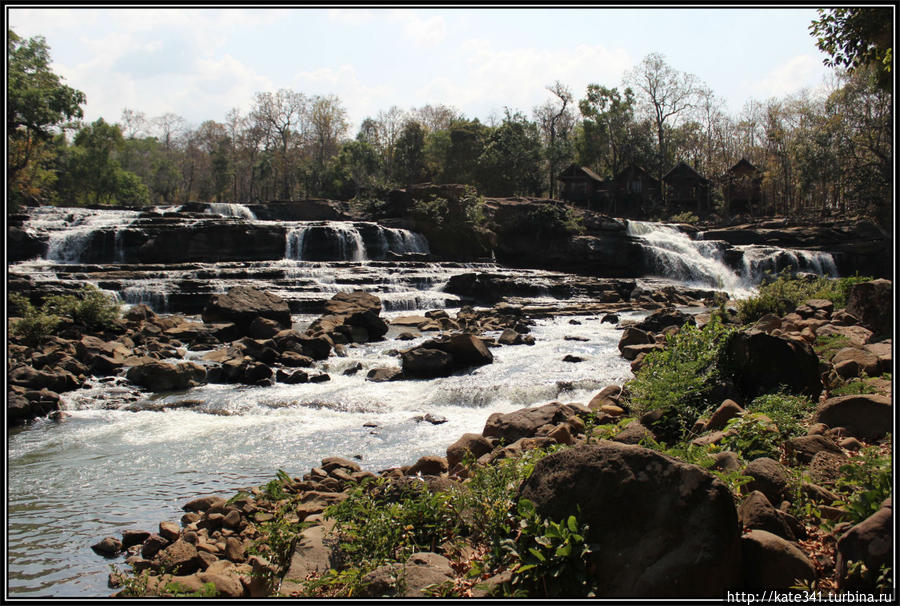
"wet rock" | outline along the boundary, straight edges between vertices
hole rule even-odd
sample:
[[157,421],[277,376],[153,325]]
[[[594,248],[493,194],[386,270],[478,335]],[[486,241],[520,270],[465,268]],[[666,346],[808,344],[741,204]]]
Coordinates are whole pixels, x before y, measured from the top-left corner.
[[449,468],[452,469],[458,464],[462,462],[467,453],[471,453],[474,460],[492,450],[491,443],[479,434],[470,433],[466,433],[447,448],[447,460]]
[[618,344],[619,351],[623,352],[626,347],[630,346],[651,344],[655,344],[655,340],[652,335],[645,331],[635,327],[627,327],[624,331],[622,336]]
[[382,382],[396,380],[403,377],[403,373],[401,369],[397,368],[376,368],[369,371],[366,376],[366,380],[374,382]]
[[154,533],[149,536],[144,542],[141,549],[141,557],[148,559],[152,559],[161,550],[167,546],[169,542],[161,536]]
[[454,371],[454,360],[452,355],[442,350],[421,346],[402,353],[402,371],[404,375],[417,378],[433,378],[449,376]]
[[300,370],[288,371],[284,369],[278,369],[276,373],[276,381],[282,383],[291,384],[307,383],[309,378],[307,372]]
[[151,533],[147,531],[139,530],[124,530],[122,536],[122,545],[124,549],[128,549],[130,547],[144,543],[149,537]]
[[580,445],[548,456],[537,463],[531,476],[522,485],[519,496],[531,500],[540,515],[553,520],[565,520],[570,514],[590,527],[585,540],[596,544],[588,563],[602,576],[597,597],[721,597],[728,588],[739,585],[740,565],[740,539],[737,515],[730,492],[723,484],[701,469],[644,448],[601,440],[598,444]]
[[114,557],[123,550],[123,543],[114,537],[107,537],[99,542],[91,546],[93,551],[105,557]]
[[176,365],[151,359],[130,368],[126,374],[126,378],[133,383],[155,392],[182,390],[198,386],[206,381],[206,370],[200,365],[190,362],[180,363]]
[[225,294],[213,296],[203,311],[202,316],[204,323],[234,323],[244,335],[250,335],[250,326],[256,318],[260,317],[272,320],[284,328],[289,328],[291,324],[291,313],[286,301],[279,296],[247,286],[236,286]]
[[197,550],[193,545],[183,540],[179,539],[159,552],[154,560],[171,572],[181,575],[190,574],[197,571],[200,566]]
[[188,502],[182,507],[185,511],[194,512],[204,512],[216,506],[222,506],[226,503],[226,499],[215,495],[206,495],[208,496],[199,497]]
[[8,380],[10,384],[37,390],[45,388],[56,393],[61,393],[78,389],[83,383],[85,379],[77,377],[70,372],[63,370],[57,370],[45,369],[39,370],[27,365],[13,369],[8,375]]
[[176,541],[180,535],[180,525],[170,522],[161,522],[159,525],[159,535],[166,539],[167,541],[172,542]]
[[654,312],[642,321],[636,324],[634,328],[649,332],[659,332],[669,326],[682,326],[687,323],[690,324],[696,324],[693,317],[672,307],[668,307]]
[[577,363],[585,361],[586,358],[579,356],[568,354],[561,361],[572,363]]
[[420,473],[423,475],[439,475],[448,471],[448,462],[446,458],[437,456],[429,455],[421,458],[407,470],[406,474],[412,476]]
[[538,428],[546,424],[555,425],[562,422],[577,413],[571,408],[558,402],[531,408],[525,408],[509,413],[493,413],[487,420],[482,435],[486,438],[492,437],[504,440],[508,445],[521,438],[534,436]]

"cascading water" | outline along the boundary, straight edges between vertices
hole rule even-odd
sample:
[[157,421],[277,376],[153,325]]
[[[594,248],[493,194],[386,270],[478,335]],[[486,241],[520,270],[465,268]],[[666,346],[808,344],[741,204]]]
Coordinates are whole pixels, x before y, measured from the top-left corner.
[[77,263],[81,261],[88,247],[93,241],[99,231],[114,231],[115,253],[117,258],[124,254],[122,250],[119,230],[128,226],[139,216],[140,212],[127,210],[102,210],[83,208],[40,207],[33,210],[25,227],[33,235],[47,235],[47,259],[62,263]]
[[[321,223],[303,224],[292,228],[286,232],[285,259],[304,260],[364,261],[372,259],[372,251],[377,259],[391,253],[398,255],[413,254],[429,254],[430,250],[426,239],[421,234],[398,228],[388,228],[372,223],[352,223],[334,221]],[[315,242],[323,239],[331,244],[326,251],[321,251],[317,254],[311,254],[309,248],[317,246]],[[366,243],[362,229],[374,234],[372,249]]]
[[232,218],[238,218],[252,220],[256,220],[256,215],[246,206],[242,204],[228,203],[210,203],[208,208],[205,212],[209,214]]

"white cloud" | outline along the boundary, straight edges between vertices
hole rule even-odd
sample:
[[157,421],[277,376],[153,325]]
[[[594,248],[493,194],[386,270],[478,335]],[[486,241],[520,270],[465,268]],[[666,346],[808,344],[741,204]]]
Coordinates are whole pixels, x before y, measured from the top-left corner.
[[805,88],[810,88],[821,84],[815,80],[821,72],[821,64],[817,58],[808,54],[804,54],[794,57],[783,64],[773,69],[763,77],[755,81],[744,84],[744,88],[754,97],[762,99],[785,96]]
[[371,23],[376,17],[375,13],[371,10],[367,9],[329,9],[327,14],[330,21],[344,25],[356,26],[365,25]]
[[419,47],[433,47],[442,43],[447,37],[448,26],[443,16],[433,16],[429,18],[423,18],[414,12],[409,10],[396,9],[389,12],[389,19],[400,24],[405,37]]
[[346,64],[335,68],[323,68],[312,71],[298,73],[294,76],[293,85],[295,89],[310,95],[324,95],[333,94],[338,96],[348,113],[351,124],[351,130],[354,134],[364,118],[376,115],[379,110],[385,109],[390,105],[395,104],[399,91],[391,85],[383,84],[370,85],[363,82],[355,67]]

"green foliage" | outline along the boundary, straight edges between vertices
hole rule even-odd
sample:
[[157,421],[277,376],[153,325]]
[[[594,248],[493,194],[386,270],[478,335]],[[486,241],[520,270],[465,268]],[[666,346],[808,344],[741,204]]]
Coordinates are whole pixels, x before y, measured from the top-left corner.
[[47,313],[63,317],[74,324],[83,326],[90,330],[100,330],[113,327],[120,316],[120,306],[114,299],[103,293],[93,285],[86,284],[77,295],[55,295],[47,297],[41,309]]
[[747,412],[760,413],[766,416],[776,424],[783,439],[804,435],[806,431],[803,423],[811,415],[815,408],[814,404],[808,397],[792,395],[786,393],[763,394],[753,400],[747,407]]
[[821,276],[811,279],[792,277],[788,272],[783,272],[778,277],[760,286],[757,294],[738,302],[739,320],[746,325],[755,321],[769,313],[781,316],[791,312],[808,299],[826,299],[832,301],[836,309],[845,308],[850,289],[853,284],[869,281],[872,277],[855,276],[835,279]]
[[531,206],[527,211],[518,213],[505,227],[505,231],[510,234],[530,236],[537,240],[564,237],[585,232],[584,228],[569,206],[562,204],[545,203]]
[[19,293],[10,293],[9,302],[14,311],[11,311],[12,315],[18,315],[19,319],[10,327],[12,334],[19,336],[26,344],[37,345],[51,335],[62,320],[59,316],[49,312],[45,309],[36,309],[27,298]]
[[478,177],[479,188],[490,196],[529,195],[540,195],[542,187],[541,155],[541,144],[537,125],[518,112],[512,112],[507,107],[503,122],[489,133],[478,161],[479,172]]
[[676,425],[664,433],[676,433],[685,436],[698,418],[718,403],[713,397],[716,385],[725,374],[725,346],[730,336],[736,329],[723,324],[715,316],[701,329],[686,323],[677,334],[667,336],[666,349],[649,353],[634,379],[627,384],[632,408],[639,414],[660,409],[668,411],[667,419]]
[[749,461],[761,457],[780,458],[780,447],[782,440],[779,433],[764,416],[758,413],[746,412],[728,421],[725,428],[725,436],[721,441],[722,447],[736,453],[744,459]]
[[410,215],[414,218],[430,225],[441,227],[484,224],[484,199],[471,187],[466,187],[464,193],[458,197],[446,198],[432,195],[426,198],[415,199],[409,211]]
[[863,376],[858,378],[852,378],[838,386],[830,389],[830,393],[833,397],[849,395],[874,394],[878,391],[872,384],[868,382],[867,378],[863,372]]
[[587,525],[579,524],[576,517],[571,514],[566,520],[558,522],[541,518],[529,500],[521,498],[517,507],[520,531],[515,541],[508,542],[508,549],[518,563],[513,567],[513,587],[521,587],[529,593],[549,597],[576,597],[593,595],[592,575],[588,574],[587,558],[591,555],[591,548],[584,538],[589,529]]
[[846,347],[850,346],[851,342],[846,336],[837,334],[831,335],[817,335],[813,348],[818,357],[830,362],[838,351]]
[[879,446],[873,445],[862,449],[859,455],[839,469],[841,476],[836,483],[837,490],[848,497],[843,507],[848,514],[852,524],[857,524],[878,511],[883,500],[892,495],[892,458],[890,454],[882,454]]
[[823,61],[829,67],[844,65],[852,70],[861,66],[870,66],[876,69],[879,85],[886,90],[892,90],[892,57],[893,15],[890,8],[854,8],[819,9],[819,19],[813,21],[809,28],[812,35],[816,37],[818,48],[830,56]]
[[669,221],[675,223],[695,224],[700,221],[699,217],[695,214],[689,211],[685,211],[680,213],[674,214],[669,217]]

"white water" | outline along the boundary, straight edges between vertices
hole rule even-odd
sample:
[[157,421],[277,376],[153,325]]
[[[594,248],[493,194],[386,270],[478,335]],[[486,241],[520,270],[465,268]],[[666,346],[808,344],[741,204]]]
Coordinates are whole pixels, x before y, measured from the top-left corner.
[[789,268],[793,271],[806,271],[822,275],[835,276],[839,275],[831,254],[817,251],[787,250],[775,247],[757,246],[738,246],[732,247],[742,253],[742,268],[736,271],[725,262],[725,251],[729,245],[719,241],[694,240],[672,225],[635,221],[627,221],[627,233],[640,239],[653,258],[655,275],[688,283],[695,286],[716,288],[725,291],[734,298],[748,297],[767,274],[778,273],[781,269]]
[[242,204],[228,203],[210,203],[208,208],[205,213],[224,217],[237,218],[252,220],[256,219],[255,214],[246,206]]
[[[424,455],[440,454],[465,432],[480,433],[489,414],[557,400],[586,402],[606,384],[624,382],[630,375],[630,365],[617,354],[618,331],[592,316],[572,327],[567,319],[542,320],[533,330],[537,345],[493,348],[494,363],[468,373],[431,381],[367,382],[364,375],[370,368],[399,365],[399,359],[387,354],[388,349],[409,347],[421,341],[387,341],[351,347],[347,358],[331,357],[318,368],[331,374],[330,382],[264,388],[210,385],[151,401],[155,404],[189,399],[201,402],[194,409],[130,412],[120,409],[131,389],[124,383],[79,390],[62,396],[70,417],[58,423],[41,419],[28,428],[11,432],[9,443],[9,591],[19,596],[106,596],[112,591],[105,586],[109,563],[123,564],[122,559],[104,560],[88,547],[106,536],[118,536],[129,527],[155,530],[161,520],[179,521],[182,505],[197,495],[214,493],[229,496],[241,488],[268,482],[279,468],[299,477],[326,456],[362,457],[361,466],[373,471],[412,463]],[[446,417],[448,422],[437,426],[414,418],[429,413]],[[566,353],[587,358],[580,364],[561,362]],[[364,368],[350,377],[341,373],[358,362]],[[589,338],[587,342],[563,340],[568,333]]]
[[[362,261],[370,259],[364,239],[357,226],[352,223],[336,221],[314,223],[301,223],[289,230],[286,234],[285,258],[295,260],[307,260],[304,254],[306,239],[311,230],[326,230],[338,243],[339,249],[338,253],[341,261]],[[371,224],[377,231],[382,251],[400,255],[412,253],[428,254],[430,250],[426,239],[421,234],[398,228],[388,228],[375,224]]]
[[[48,235],[48,247],[47,258],[60,263],[77,263],[83,254],[95,231],[117,229],[126,227],[139,216],[139,211],[121,210],[101,210],[82,208],[39,207],[30,211],[30,219],[25,225],[25,229],[35,235]],[[116,231],[116,254],[121,255],[120,241]]]

